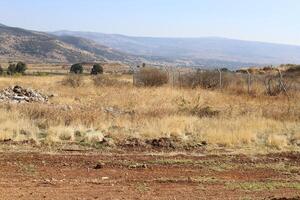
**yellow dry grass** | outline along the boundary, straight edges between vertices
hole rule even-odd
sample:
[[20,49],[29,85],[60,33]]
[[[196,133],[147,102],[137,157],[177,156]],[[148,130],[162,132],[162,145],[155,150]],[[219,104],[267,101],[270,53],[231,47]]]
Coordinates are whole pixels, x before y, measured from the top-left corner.
[[[127,137],[148,138],[171,137],[180,140],[184,144],[195,144],[206,140],[210,146],[246,147],[254,147],[271,148],[285,150],[298,149],[294,142],[300,139],[300,105],[298,101],[300,95],[296,94],[288,100],[284,95],[275,97],[261,96],[252,97],[245,94],[236,95],[231,92],[224,92],[199,89],[182,89],[166,86],[150,88],[134,87],[130,84],[103,86],[94,86],[91,76],[84,76],[84,86],[74,88],[62,85],[63,76],[47,76],[41,77],[26,76],[22,77],[0,77],[0,89],[15,85],[19,85],[40,90],[47,94],[55,94],[54,98],[50,99],[50,104],[41,104],[37,103],[16,105],[0,104],[0,139],[11,139],[19,141],[31,138],[38,141],[41,137],[48,143],[68,141],[76,141],[75,135],[80,133],[86,142],[93,142],[107,134],[117,142]],[[219,111],[219,115],[208,117],[200,117],[192,114],[191,110],[197,107],[206,107],[208,106]],[[131,76],[125,75],[123,76],[111,76],[115,81],[132,82]],[[113,112],[106,111],[113,108]]]

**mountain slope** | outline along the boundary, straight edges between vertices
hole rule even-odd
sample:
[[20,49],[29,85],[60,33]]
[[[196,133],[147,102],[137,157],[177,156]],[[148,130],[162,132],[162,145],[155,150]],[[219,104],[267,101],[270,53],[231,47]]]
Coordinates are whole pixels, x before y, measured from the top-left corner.
[[136,58],[120,52],[96,43],[87,39],[70,36],[57,36],[50,34],[41,32],[31,31],[19,28],[10,27],[0,24],[0,60],[22,60],[26,61],[49,62],[68,62],[72,63],[77,62],[88,62],[112,60],[126,62]]
[[126,53],[121,52],[109,47],[105,46],[99,44],[94,42],[94,41],[78,37],[72,36],[58,36],[60,40],[68,44],[70,44],[82,50],[93,53],[94,54],[102,57],[106,59],[107,60],[116,61],[129,62],[134,62],[139,60],[138,58]]
[[113,48],[128,53],[148,57],[161,57],[169,59],[176,59],[190,61],[197,64],[208,62],[211,60],[218,61],[242,63],[274,64],[289,63],[300,63],[300,46],[296,46],[258,42],[253,42],[221,38],[214,37],[196,38],[162,38],[140,37],[133,37],[121,35],[85,32],[59,31],[54,33],[57,35],[68,35],[77,36],[90,39],[96,42]]

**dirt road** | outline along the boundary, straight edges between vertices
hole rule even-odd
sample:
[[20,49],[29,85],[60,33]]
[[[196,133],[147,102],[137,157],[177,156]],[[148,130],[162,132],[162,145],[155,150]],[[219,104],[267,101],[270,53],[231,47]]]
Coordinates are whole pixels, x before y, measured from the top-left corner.
[[0,199],[61,199],[65,200],[72,199],[281,199],[300,199],[300,153],[287,153],[255,156],[233,155],[208,155],[165,153],[90,153],[66,152],[52,153],[10,152],[8,153],[0,153]]

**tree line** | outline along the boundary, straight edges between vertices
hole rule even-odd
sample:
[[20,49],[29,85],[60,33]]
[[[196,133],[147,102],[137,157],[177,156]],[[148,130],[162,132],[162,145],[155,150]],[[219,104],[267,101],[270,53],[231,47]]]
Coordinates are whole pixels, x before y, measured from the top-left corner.
[[[82,64],[78,63],[74,64],[73,64],[70,69],[70,73],[78,74],[82,74],[83,72],[83,68]],[[103,74],[103,68],[100,64],[96,63],[98,64],[94,64],[91,70],[90,74],[92,75]]]
[[[27,70],[27,66],[26,63],[22,62],[18,62],[17,64],[12,64],[14,63],[9,64],[9,65],[6,71],[4,69],[0,64],[0,75],[2,75],[6,73],[8,75],[12,75],[19,74],[24,75],[26,70]],[[77,64],[73,64],[70,68],[70,73],[78,74],[82,74],[83,72],[83,65],[79,63],[75,63]],[[90,74],[95,75],[99,74],[103,74],[103,68],[100,64],[96,63],[97,64],[94,64],[91,70]]]
[[[9,65],[6,72],[8,75],[21,74],[25,74],[26,69],[27,71],[27,67],[26,63],[22,62],[18,62],[17,64],[11,64],[13,63],[9,64]],[[5,72],[1,65],[0,66],[0,75],[4,74]]]

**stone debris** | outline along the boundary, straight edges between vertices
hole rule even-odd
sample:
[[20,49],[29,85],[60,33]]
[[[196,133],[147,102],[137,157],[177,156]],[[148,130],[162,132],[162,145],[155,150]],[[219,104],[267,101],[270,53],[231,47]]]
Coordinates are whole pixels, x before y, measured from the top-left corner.
[[48,96],[43,94],[36,90],[23,88],[21,86],[15,85],[17,86],[7,88],[0,91],[0,104],[1,102],[10,103],[20,103],[39,102],[44,103],[48,102]]

